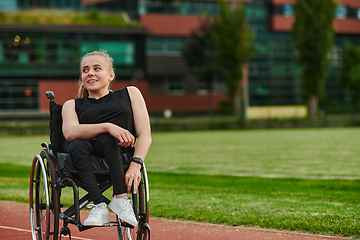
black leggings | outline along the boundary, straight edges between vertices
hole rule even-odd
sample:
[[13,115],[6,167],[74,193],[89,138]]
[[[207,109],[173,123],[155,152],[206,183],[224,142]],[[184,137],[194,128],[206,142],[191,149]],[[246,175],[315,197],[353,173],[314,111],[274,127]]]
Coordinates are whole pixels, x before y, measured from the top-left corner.
[[97,136],[96,138],[87,140],[76,139],[70,142],[65,142],[64,146],[64,150],[70,154],[74,168],[78,173],[81,179],[90,195],[90,199],[96,204],[100,203],[105,201],[97,182],[92,165],[89,161],[91,155],[95,155],[99,157],[104,157],[109,168],[113,185],[113,189],[114,195],[125,193],[127,192],[125,181],[121,152],[122,150],[119,145],[119,140],[107,133],[105,133]]

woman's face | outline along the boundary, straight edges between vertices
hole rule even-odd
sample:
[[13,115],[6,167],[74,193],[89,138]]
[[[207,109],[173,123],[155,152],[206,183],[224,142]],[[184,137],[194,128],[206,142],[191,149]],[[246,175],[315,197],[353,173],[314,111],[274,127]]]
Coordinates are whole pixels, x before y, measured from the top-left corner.
[[110,66],[106,58],[100,55],[91,55],[82,60],[81,69],[82,75],[81,73],[82,81],[84,86],[88,91],[91,96],[91,92],[108,91],[109,84],[114,78],[114,72],[110,68]]

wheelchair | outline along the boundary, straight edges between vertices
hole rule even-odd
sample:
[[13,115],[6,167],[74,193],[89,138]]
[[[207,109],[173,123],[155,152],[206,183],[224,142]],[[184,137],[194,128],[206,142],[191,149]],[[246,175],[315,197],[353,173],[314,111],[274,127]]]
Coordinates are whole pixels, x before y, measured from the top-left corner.
[[[84,226],[81,221],[80,216],[80,210],[92,201],[88,193],[79,199],[79,188],[86,190],[77,173],[72,166],[69,154],[62,152],[62,145],[65,139],[62,133],[62,120],[61,113],[62,105],[57,104],[54,100],[54,96],[53,92],[49,91],[45,93],[49,100],[50,122],[50,143],[41,143],[43,148],[39,155],[34,156],[31,168],[29,192],[30,217],[32,240],[57,240],[64,236],[68,236],[71,240],[71,232],[67,224],[73,224],[78,227],[80,232],[95,227],[117,227],[117,234],[120,240],[150,240],[149,211],[149,191],[147,175],[145,164],[143,164],[141,172],[141,180],[136,194],[132,194],[133,207],[135,215],[138,220],[138,225],[134,227],[116,217],[116,221],[110,222],[102,226]],[[104,159],[95,156],[91,156],[91,163],[102,193],[112,186],[112,182],[109,170]],[[61,192],[64,187],[72,187],[74,204],[63,211],[64,205],[60,203]],[[132,157],[128,154],[123,154],[123,158],[124,172],[126,172]],[[59,226],[60,220],[64,221],[61,230]],[[106,203],[109,204],[111,200],[106,197]]]

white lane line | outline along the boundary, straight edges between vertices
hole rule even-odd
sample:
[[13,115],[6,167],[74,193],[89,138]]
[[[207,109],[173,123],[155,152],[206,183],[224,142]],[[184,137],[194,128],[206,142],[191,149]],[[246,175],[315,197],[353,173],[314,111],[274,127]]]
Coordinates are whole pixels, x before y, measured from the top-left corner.
[[2,226],[0,226],[0,228],[14,230],[18,231],[27,232],[31,233],[31,231],[29,230],[17,228]]
[[[18,231],[31,233],[31,230],[16,228],[12,227],[2,226],[0,224],[0,228],[12,230],[14,230]],[[86,240],[94,240],[92,239],[84,238],[73,236],[71,237],[75,239]],[[67,236],[62,236],[65,237],[69,237]]]

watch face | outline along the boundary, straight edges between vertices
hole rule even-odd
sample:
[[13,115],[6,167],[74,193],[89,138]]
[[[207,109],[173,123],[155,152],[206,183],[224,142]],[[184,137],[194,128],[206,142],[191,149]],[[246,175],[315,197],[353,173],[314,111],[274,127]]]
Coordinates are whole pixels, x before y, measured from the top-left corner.
[[138,163],[141,164],[143,163],[142,159],[137,157],[133,158],[133,161]]

